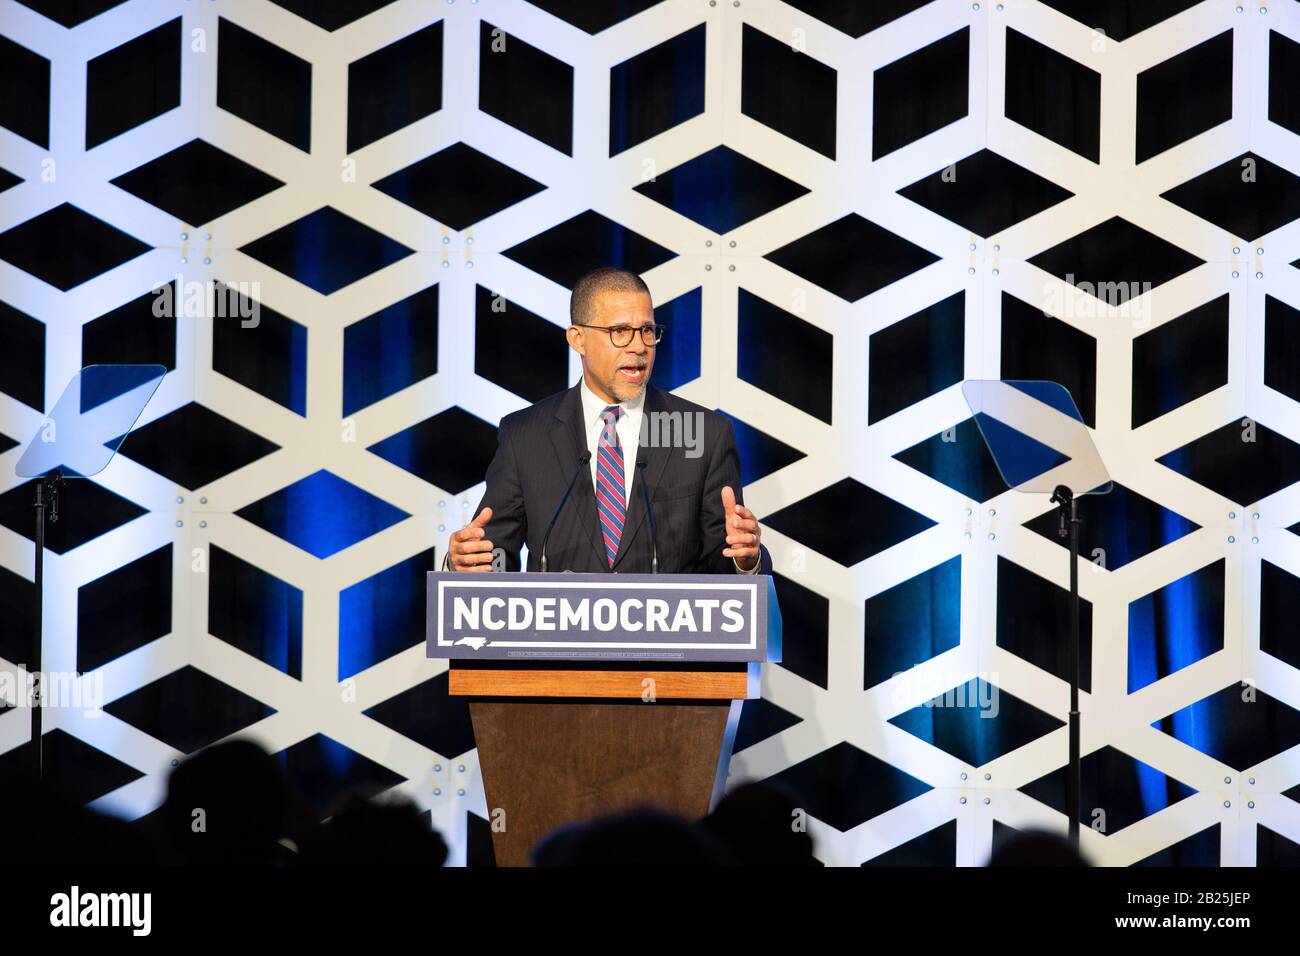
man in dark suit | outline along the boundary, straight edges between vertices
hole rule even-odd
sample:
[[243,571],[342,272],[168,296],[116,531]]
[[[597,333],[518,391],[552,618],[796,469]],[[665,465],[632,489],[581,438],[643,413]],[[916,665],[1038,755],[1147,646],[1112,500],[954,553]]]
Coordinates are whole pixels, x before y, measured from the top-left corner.
[[542,570],[543,548],[548,571],[647,573],[656,555],[658,572],[770,574],[771,563],[757,519],[741,500],[739,456],[731,423],[725,416],[648,385],[662,328],[656,327],[649,289],[637,275],[623,269],[601,268],[587,274],[573,287],[567,342],[581,357],[583,376],[578,384],[501,419],[497,449],[486,475],[486,489],[473,522],[451,535],[445,568],[460,571],[519,570],[520,546],[528,544],[528,571]]

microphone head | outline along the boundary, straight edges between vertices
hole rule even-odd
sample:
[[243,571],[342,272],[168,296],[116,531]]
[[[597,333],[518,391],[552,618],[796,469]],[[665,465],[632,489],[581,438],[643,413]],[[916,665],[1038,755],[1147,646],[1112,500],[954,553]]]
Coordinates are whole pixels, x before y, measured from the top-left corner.
[[580,463],[584,464],[590,461],[591,455],[591,451],[587,451],[582,454],[580,459]]

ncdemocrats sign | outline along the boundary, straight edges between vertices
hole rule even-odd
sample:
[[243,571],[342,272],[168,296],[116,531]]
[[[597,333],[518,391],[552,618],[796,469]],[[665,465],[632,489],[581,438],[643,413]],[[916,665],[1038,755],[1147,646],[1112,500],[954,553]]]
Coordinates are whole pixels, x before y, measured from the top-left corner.
[[427,655],[432,658],[530,659],[602,659],[712,661],[780,661],[781,621],[771,576],[511,572],[474,573],[432,572],[428,573]]

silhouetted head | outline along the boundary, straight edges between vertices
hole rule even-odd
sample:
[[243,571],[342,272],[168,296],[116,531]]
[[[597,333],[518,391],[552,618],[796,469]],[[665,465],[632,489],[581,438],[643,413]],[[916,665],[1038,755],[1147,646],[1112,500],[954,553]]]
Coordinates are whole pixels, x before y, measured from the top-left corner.
[[1027,830],[1008,836],[993,852],[988,862],[988,867],[1085,867],[1091,864],[1072,847],[1067,839],[1056,833],[1037,830]]
[[704,828],[726,847],[730,854],[740,865],[794,867],[815,866],[812,837],[806,832],[806,815],[793,792],[772,781],[742,784],[723,798],[712,814],[703,821]]
[[641,808],[561,827],[541,840],[531,853],[532,865],[542,867],[690,867],[734,865],[724,847],[702,828],[670,814],[651,808]]
[[[146,866],[156,863],[150,840],[133,825],[117,818],[90,810],[69,793],[61,791],[57,779],[38,783],[24,767],[19,773],[0,773],[0,804],[4,809],[3,818],[6,824],[5,857],[14,872],[27,865],[68,867],[81,866]],[[46,774],[52,776],[53,768],[47,760]]]
[[169,777],[166,799],[153,824],[176,862],[203,865],[254,865],[271,863],[277,852],[277,839],[283,835],[288,792],[280,763],[259,745],[247,740],[233,740],[205,748],[183,762]]
[[371,798],[358,794],[345,800],[338,811],[305,839],[301,848],[301,864],[309,866],[412,867],[442,867],[448,854],[447,844],[432,826],[429,815],[408,798],[395,796]]

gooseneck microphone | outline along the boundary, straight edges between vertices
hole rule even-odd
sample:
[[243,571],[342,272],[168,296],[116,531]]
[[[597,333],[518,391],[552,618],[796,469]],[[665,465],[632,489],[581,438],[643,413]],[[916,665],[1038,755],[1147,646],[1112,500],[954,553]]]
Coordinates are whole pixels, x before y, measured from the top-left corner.
[[641,485],[644,497],[652,545],[652,558],[651,573],[657,574],[657,547],[655,539],[655,525],[644,469],[647,462],[639,461],[636,466],[641,472]]
[[588,451],[583,453],[571,477],[565,492],[550,521],[542,541],[539,564],[540,572],[547,572],[546,548],[549,537],[571,493],[575,482],[582,469],[590,460],[592,454]]

